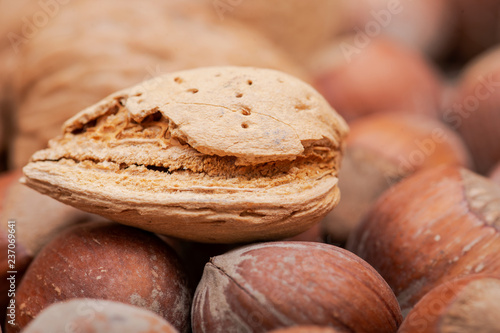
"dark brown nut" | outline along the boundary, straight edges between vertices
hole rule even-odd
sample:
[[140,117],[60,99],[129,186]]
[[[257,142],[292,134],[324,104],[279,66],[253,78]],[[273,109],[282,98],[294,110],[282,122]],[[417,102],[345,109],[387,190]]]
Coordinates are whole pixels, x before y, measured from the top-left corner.
[[434,333],[457,332],[500,332],[500,277],[474,275],[444,283],[433,289],[420,300],[407,316],[399,329],[398,333]]
[[464,69],[456,90],[452,105],[444,110],[442,116],[443,120],[458,131],[463,138],[470,151],[479,174],[487,174],[500,160],[500,131],[498,130],[500,122],[500,47],[496,47],[480,56]]
[[73,298],[91,298],[111,300],[135,305],[152,311],[164,318],[182,332],[187,332],[189,328],[189,312],[191,301],[191,295],[186,276],[177,256],[169,246],[153,234],[137,229],[112,223],[91,223],[76,226],[60,234],[41,250],[28,269],[16,293],[16,326],[7,326],[7,332],[17,332],[24,327],[40,312],[52,303]]
[[457,11],[457,18],[459,19],[458,36],[458,44],[455,56],[459,55],[462,59],[467,60],[495,45],[500,41],[500,3],[496,0],[485,0],[473,2],[466,0],[453,1]]
[[421,55],[414,51],[385,38],[372,39],[369,44],[358,52],[348,53],[342,51],[342,45],[354,45],[353,36],[337,41],[317,54],[314,60],[314,85],[325,97],[330,103],[348,122],[369,114],[394,111],[410,113],[417,113],[437,116],[437,110],[441,103],[441,96],[443,89],[443,85],[437,73]]
[[434,287],[451,279],[466,275],[479,273],[490,274],[500,273],[500,187],[489,180],[460,167],[439,167],[424,171],[407,178],[387,191],[377,202],[364,220],[349,239],[347,248],[355,253],[372,265],[384,278],[394,291],[405,314],[415,303]]
[[374,115],[360,119],[351,123],[351,129],[346,146],[346,151],[339,174],[339,187],[343,196],[338,206],[321,222],[328,240],[333,243],[344,244],[350,234],[361,221],[376,200],[384,191],[404,178],[420,170],[444,164],[471,166],[471,160],[463,142],[457,134],[437,120],[420,115],[392,113]]
[[67,332],[96,333],[178,333],[179,331],[161,317],[154,313],[145,309],[118,302],[92,299],[75,299],[68,301],[55,303],[44,310],[23,330],[23,333],[44,333]]
[[385,282],[373,268],[348,251],[330,245],[312,242],[275,242],[247,246],[213,258],[206,265],[202,279],[196,290],[192,310],[192,324],[194,332],[258,332],[298,325],[314,325],[331,326],[355,332],[396,332],[402,319],[399,307],[392,292]]

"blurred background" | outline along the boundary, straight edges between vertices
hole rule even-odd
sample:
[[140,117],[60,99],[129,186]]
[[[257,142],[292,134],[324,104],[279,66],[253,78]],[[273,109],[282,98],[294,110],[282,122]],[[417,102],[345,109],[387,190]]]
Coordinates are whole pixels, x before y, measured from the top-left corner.
[[47,146],[49,139],[58,135],[63,121],[115,91],[172,71],[202,66],[236,65],[272,68],[292,74],[313,85],[350,124],[351,134],[348,141],[340,181],[343,198],[339,207],[322,222],[322,229],[331,243],[343,244],[350,231],[380,194],[397,182],[421,169],[442,164],[455,164],[467,167],[481,174],[498,179],[500,156],[500,2],[496,0],[229,0],[101,0],[1,0],[0,8],[0,172],[18,172],[34,152]]

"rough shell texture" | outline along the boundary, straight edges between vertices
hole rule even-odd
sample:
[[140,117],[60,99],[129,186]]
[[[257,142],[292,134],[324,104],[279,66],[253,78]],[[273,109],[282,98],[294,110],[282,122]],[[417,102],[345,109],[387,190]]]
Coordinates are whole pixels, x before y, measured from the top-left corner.
[[395,332],[402,319],[398,305],[392,291],[374,269],[354,255],[342,249],[326,244],[302,242],[273,242],[244,247],[213,258],[206,266],[203,277],[196,291],[192,311],[192,324],[194,332],[223,332],[227,331],[250,332],[258,332],[298,325],[318,325],[331,326],[354,332]]
[[[184,7],[188,1],[109,0],[98,2],[84,0],[74,1],[47,1],[51,3],[61,3],[48,24],[25,43],[17,56],[19,65],[16,70],[14,95],[18,114],[17,123],[18,133],[11,153],[12,163],[21,168],[34,152],[46,147],[47,141],[58,134],[64,121],[83,109],[112,93],[153,77],[174,71],[203,66],[228,65],[251,66],[277,69],[304,78],[304,72],[280,50],[265,38],[251,29],[228,18],[224,21],[209,19],[196,8],[185,13],[178,7]],[[33,1],[37,7],[35,13],[41,11],[37,1]],[[20,16],[17,22],[23,22]],[[181,2],[182,6],[174,5]]]
[[443,283],[426,294],[415,306],[405,319],[398,332],[403,333],[437,333],[454,332],[458,333],[475,332],[500,332],[500,326],[500,285],[500,279],[496,277],[491,277],[479,275],[475,275]]
[[482,174],[487,174],[500,160],[500,133],[498,129],[500,121],[500,47],[496,47],[483,54],[465,68],[457,87],[457,95],[452,106],[443,112],[442,118],[456,129],[464,139],[472,155],[478,171]]
[[371,264],[384,278],[394,291],[401,305],[403,313],[413,306],[419,299],[434,287],[450,279],[476,273],[500,273],[500,187],[488,180],[469,171],[456,167],[438,167],[418,173],[404,180],[387,191],[377,202],[366,218],[349,239],[347,248],[357,254]]
[[69,299],[84,297],[117,301],[134,305],[153,311],[171,323],[181,332],[187,332],[189,328],[189,312],[191,301],[191,293],[189,289],[186,275],[175,253],[163,242],[154,235],[141,230],[111,223],[92,223],[77,226],[60,234],[41,251],[29,267],[17,291],[16,298],[16,327],[9,326],[8,332],[17,332],[24,327],[40,312],[52,303]]
[[22,333],[47,333],[70,332],[115,333],[179,333],[176,329],[161,317],[150,311],[137,307],[122,303],[110,301],[91,299],[76,299],[57,303],[50,306],[40,313]]
[[404,178],[420,170],[445,164],[457,165],[471,167],[471,159],[463,142],[457,134],[436,119],[419,115],[400,113],[389,113],[369,116],[350,123],[350,133],[346,143],[346,149],[339,175],[339,185],[342,195],[342,199],[337,208],[327,215],[322,224],[330,239],[335,242],[345,243],[349,235],[357,226],[379,196],[387,189]]
[[287,237],[304,231],[320,220],[338,201],[337,177],[347,126],[343,120],[313,88],[298,79],[277,71],[242,67],[209,67],[169,74],[114,94],[65,122],[63,135],[51,141],[49,149],[37,152],[24,170],[28,185],[63,202],[126,224],[181,238],[204,242],[236,242]]
[[417,52],[406,48],[386,38],[378,38],[371,40],[368,46],[359,49],[351,36],[333,42],[318,53],[312,60],[315,86],[338,112],[349,121],[364,116],[375,113],[396,111],[400,112],[425,114],[435,116],[441,103],[442,85],[441,79],[437,73],[425,59]]

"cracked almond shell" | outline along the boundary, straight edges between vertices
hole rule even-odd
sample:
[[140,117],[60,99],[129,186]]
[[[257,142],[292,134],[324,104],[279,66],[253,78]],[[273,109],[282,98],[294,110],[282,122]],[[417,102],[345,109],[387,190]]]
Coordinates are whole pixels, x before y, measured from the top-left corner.
[[296,78],[274,70],[239,67],[211,67],[178,72],[153,79],[114,94],[79,113],[64,124],[62,136],[50,141],[49,148],[35,153],[24,170],[26,184],[67,204],[127,224],[163,234],[200,242],[237,242],[283,238],[305,231],[320,219],[338,203],[337,177],[344,140],[348,130],[344,121],[312,87]]

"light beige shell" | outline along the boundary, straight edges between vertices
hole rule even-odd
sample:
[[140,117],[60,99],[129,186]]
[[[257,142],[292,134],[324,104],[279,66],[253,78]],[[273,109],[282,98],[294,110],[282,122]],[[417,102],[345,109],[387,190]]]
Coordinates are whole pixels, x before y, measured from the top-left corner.
[[338,201],[337,175],[347,127],[344,121],[311,86],[289,75],[273,70],[244,67],[209,67],[169,74],[116,93],[65,122],[64,135],[49,142],[50,148],[36,153],[24,170],[28,185],[63,202],[126,224],[177,237],[202,242],[237,242],[287,237],[305,231],[332,209]]

